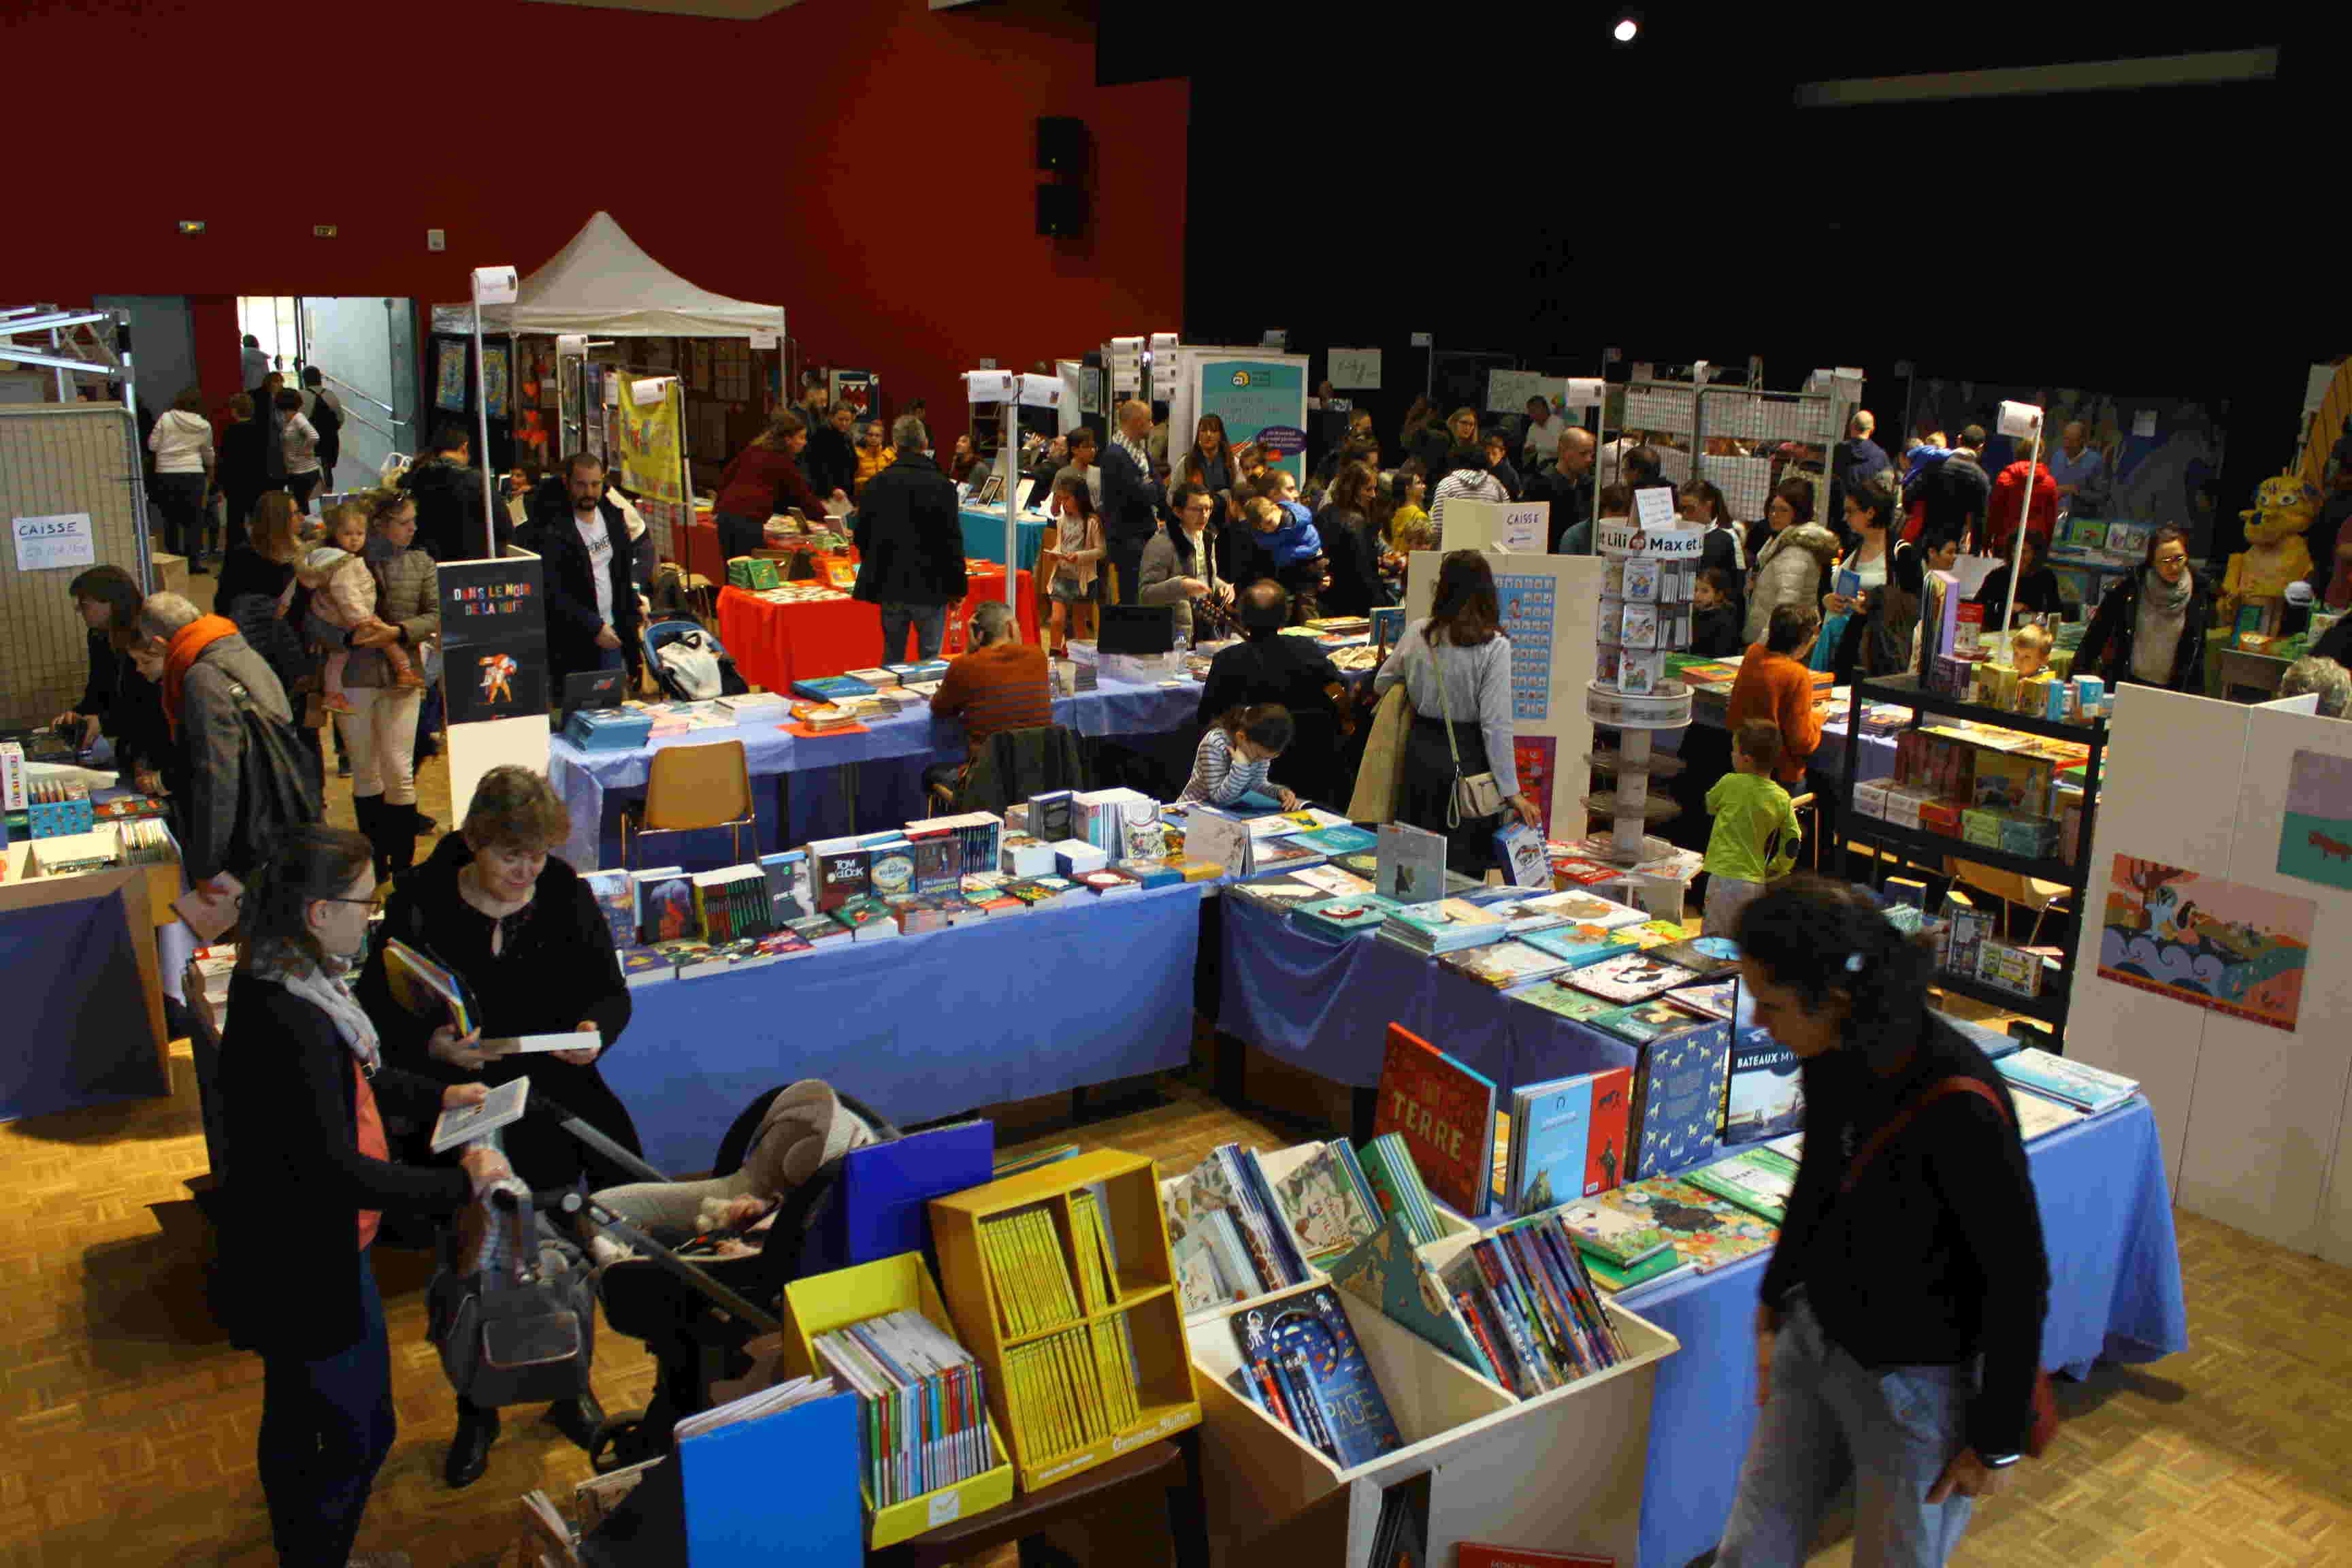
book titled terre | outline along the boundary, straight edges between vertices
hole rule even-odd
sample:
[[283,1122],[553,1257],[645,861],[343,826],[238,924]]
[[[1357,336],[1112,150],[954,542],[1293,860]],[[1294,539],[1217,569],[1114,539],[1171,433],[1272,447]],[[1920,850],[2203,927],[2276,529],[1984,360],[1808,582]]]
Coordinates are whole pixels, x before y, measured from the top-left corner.
[[1474,1217],[1484,1211],[1490,1179],[1496,1095],[1494,1083],[1392,1022],[1388,1027],[1374,1124],[1375,1136],[1393,1131],[1402,1136],[1429,1192],[1461,1215]]

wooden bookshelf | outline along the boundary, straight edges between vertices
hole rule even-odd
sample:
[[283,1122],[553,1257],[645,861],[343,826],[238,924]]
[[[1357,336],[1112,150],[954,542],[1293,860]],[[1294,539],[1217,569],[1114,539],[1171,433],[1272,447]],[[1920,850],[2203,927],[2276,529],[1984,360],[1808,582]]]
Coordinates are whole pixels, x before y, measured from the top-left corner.
[[[1149,1158],[1100,1150],[930,1202],[931,1222],[948,1305],[964,1342],[986,1368],[990,1405],[1009,1442],[1021,1488],[1030,1491],[1066,1479],[1123,1453],[1198,1424],[1201,1414],[1179,1297],[1174,1288],[1156,1168]],[[1135,1413],[1088,1441],[1050,1435],[1041,1411],[1015,1394],[1006,1364],[1011,1352],[1071,1330],[1117,1329],[1132,1354]],[[982,1226],[1033,1208],[1051,1221],[1054,1253],[1078,1313],[1013,1333],[1000,1311],[1003,1283],[982,1247]],[[1072,1194],[1090,1187],[1097,1193],[1097,1207],[1116,1254],[1117,1300],[1087,1312],[1076,1272],[1078,1233]]]

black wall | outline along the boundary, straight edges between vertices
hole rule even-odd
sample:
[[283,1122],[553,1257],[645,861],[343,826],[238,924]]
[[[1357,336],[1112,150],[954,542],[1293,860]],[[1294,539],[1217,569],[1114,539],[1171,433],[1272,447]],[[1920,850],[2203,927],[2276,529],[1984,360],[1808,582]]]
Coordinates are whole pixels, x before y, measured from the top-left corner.
[[[2133,12],[2128,41],[2100,35],[2124,14],[2039,11],[2000,25],[1839,5],[1724,19],[1712,7],[1650,8],[1634,47],[1610,43],[1608,7],[1418,8],[1401,24],[1314,1],[1254,9],[1104,7],[1101,58],[1107,76],[1192,73],[1184,333],[1190,341],[1254,342],[1266,327],[1288,329],[1293,350],[1379,342],[1389,390],[1369,402],[1391,431],[1423,378],[1413,330],[1456,348],[1515,351],[1549,370],[1595,374],[1605,345],[1660,364],[1764,357],[1769,385],[1793,385],[1816,364],[1862,365],[1884,426],[1901,420],[1900,361],[1927,376],[2189,397],[2228,407],[2224,515],[2291,456],[2305,366],[2347,348],[2341,298],[2347,245],[2330,185],[2342,161],[2327,109],[2352,88],[2336,70],[2342,29],[2259,5],[2176,21]],[[2273,83],[1833,110],[1796,108],[1801,81],[2281,45],[2282,79]]]

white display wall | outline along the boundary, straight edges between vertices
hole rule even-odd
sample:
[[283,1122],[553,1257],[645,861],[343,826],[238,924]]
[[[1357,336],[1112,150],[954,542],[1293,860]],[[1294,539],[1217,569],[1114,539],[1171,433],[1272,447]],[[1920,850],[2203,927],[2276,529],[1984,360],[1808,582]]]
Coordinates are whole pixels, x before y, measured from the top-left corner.
[[[2308,697],[2252,707],[2126,684],[2116,695],[2085,904],[2084,961],[2076,965],[2066,1048],[2070,1057],[2139,1079],[2158,1122],[2176,1200],[2183,1208],[2294,1248],[2352,1264],[2352,891],[2278,870],[2288,782],[2297,752],[2352,759],[2352,724],[2311,714]],[[2095,957],[2116,855],[2136,856],[2315,905],[2296,1025],[2292,1032],[2100,977]]]

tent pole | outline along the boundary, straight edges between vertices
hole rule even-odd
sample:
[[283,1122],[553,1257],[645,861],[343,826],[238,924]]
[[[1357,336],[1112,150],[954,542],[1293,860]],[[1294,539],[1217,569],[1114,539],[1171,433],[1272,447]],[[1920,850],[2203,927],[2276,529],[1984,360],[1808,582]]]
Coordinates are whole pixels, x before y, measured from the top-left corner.
[[473,274],[471,288],[473,310],[472,325],[479,452],[476,455],[480,467],[484,500],[485,559],[497,559],[494,510],[497,502],[489,467],[486,380],[479,271]]

